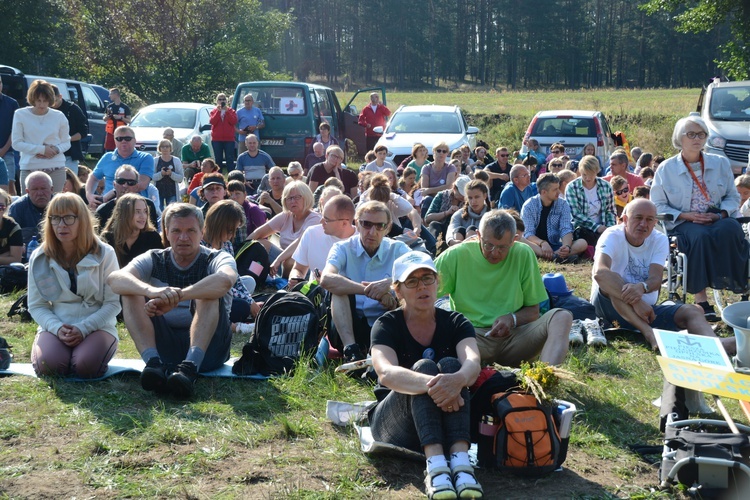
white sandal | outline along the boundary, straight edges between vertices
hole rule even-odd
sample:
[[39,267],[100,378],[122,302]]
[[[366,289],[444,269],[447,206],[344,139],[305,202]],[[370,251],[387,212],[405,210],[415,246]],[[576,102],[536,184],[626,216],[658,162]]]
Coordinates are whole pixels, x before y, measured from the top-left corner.
[[476,479],[473,467],[470,465],[458,465],[454,468],[453,468],[451,473],[454,484],[458,473],[465,473],[472,476],[475,482],[473,483],[464,483],[455,487],[459,499],[479,499],[483,498],[483,489]]
[[426,471],[425,484],[425,489],[428,499],[433,500],[454,500],[458,498],[458,496],[452,482],[439,486],[434,486],[432,483],[433,479],[442,474],[445,474],[451,477],[451,470],[447,465],[442,467],[438,467],[429,472]]

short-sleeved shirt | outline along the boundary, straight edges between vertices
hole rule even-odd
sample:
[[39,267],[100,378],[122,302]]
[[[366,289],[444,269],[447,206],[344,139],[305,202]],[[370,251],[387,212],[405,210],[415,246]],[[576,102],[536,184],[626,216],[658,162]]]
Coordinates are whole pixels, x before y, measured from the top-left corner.
[[410,368],[421,359],[430,359],[437,362],[446,357],[457,357],[457,345],[466,338],[475,338],[474,328],[467,318],[460,313],[436,308],[435,313],[436,327],[432,340],[429,345],[423,345],[416,341],[409,331],[404,317],[403,308],[387,312],[375,321],[371,333],[372,345],[383,345],[391,348],[397,353],[399,367]]
[[[629,189],[630,193],[633,193],[636,187],[643,186],[645,185],[645,181],[638,175],[633,174],[629,172],[625,172],[624,176],[628,182]],[[615,175],[611,174],[604,177],[603,176],[603,180],[609,182]]]
[[251,156],[248,151],[241,153],[237,159],[235,170],[240,170],[244,172],[246,180],[260,180],[275,165],[273,159],[265,152],[260,149],[255,157]]
[[197,152],[193,151],[192,147],[190,143],[183,145],[181,152],[181,159],[184,164],[188,164],[197,161],[201,162],[207,158],[211,158],[211,152],[208,145],[204,143],[201,144],[201,146]]
[[268,222],[268,226],[272,228],[275,232],[279,233],[279,239],[282,250],[284,249],[300,237],[307,228],[321,223],[322,217],[318,212],[311,211],[298,231],[294,231],[293,224],[293,215],[289,212],[282,212],[275,216]]
[[[610,269],[622,277],[625,283],[640,283],[646,281],[649,275],[649,268],[651,264],[664,265],[668,256],[669,248],[669,242],[667,236],[654,229],[641,246],[637,247],[628,243],[625,233],[625,226],[621,224],[608,228],[603,232],[596,245],[596,257],[602,253],[609,256],[612,261]],[[643,295],[643,300],[650,305],[654,305],[658,299],[659,291],[658,290]],[[599,290],[597,282],[592,279],[591,301],[596,296]]]
[[335,236],[326,234],[322,225],[318,224],[307,228],[304,232],[298,245],[292,257],[295,262],[307,267],[311,270],[317,269],[321,271],[324,269],[327,259],[329,253],[334,244],[344,240]]
[[[308,182],[315,181],[320,185],[324,184],[327,179],[336,176],[335,169],[328,173],[325,168],[325,163],[318,163],[312,167],[308,173]],[[357,187],[358,183],[358,175],[345,167],[340,167],[338,170],[340,179],[344,186],[344,194],[349,195],[351,194],[351,190]]]
[[385,160],[382,166],[378,166],[376,161],[373,161],[367,164],[364,171],[369,171],[379,173],[381,173],[387,169],[390,169],[396,172],[396,167],[390,160]]
[[428,188],[442,187],[446,185],[448,174],[457,172],[456,166],[452,164],[446,164],[438,174],[434,169],[434,164],[430,164],[424,166],[421,171],[421,177],[428,176],[429,178],[429,183]]
[[515,312],[524,307],[536,306],[548,298],[539,270],[536,256],[530,247],[521,243],[512,244],[507,256],[504,260],[496,264],[489,263],[483,255],[478,241],[471,241],[451,247],[440,255],[435,263],[440,275],[440,285],[437,296],[449,294],[451,309],[460,312],[466,316],[475,327],[490,327],[499,316]]
[[24,243],[21,228],[12,218],[6,216],[2,216],[2,227],[0,230],[0,254],[8,252],[12,246],[22,247]]
[[104,154],[99,161],[91,174],[98,180],[105,179],[104,193],[110,192],[113,188],[113,183],[117,169],[124,165],[131,165],[138,171],[139,175],[144,175],[152,179],[154,174],[154,159],[150,154],[135,150],[129,157],[125,158],[121,157],[116,150]]
[[[124,269],[129,272],[133,269],[137,271],[143,281],[155,287],[171,286],[184,288],[198,282],[208,276],[217,273],[222,267],[229,266],[236,271],[236,265],[233,257],[224,251],[211,249],[201,246],[198,254],[193,262],[189,266],[181,267],[175,262],[171,248],[160,250],[151,250],[134,258]],[[190,327],[193,317],[190,308],[190,301],[186,300],[179,303],[176,307],[163,315],[170,327],[184,329]],[[232,303],[232,293],[231,288],[225,294],[223,303],[226,315],[229,316]]]
[[[393,262],[402,255],[410,251],[409,247],[405,243],[385,237],[374,255],[370,257],[362,246],[360,235],[356,234],[345,240],[334,244],[328,256],[327,263],[337,268],[339,274],[356,283],[367,282],[372,282],[392,277]],[[366,317],[370,326],[385,310],[379,301],[370,298],[364,295],[356,295],[356,308],[359,313]]]
[[[264,118],[262,112],[259,108],[253,106],[252,108],[248,109],[243,106],[235,112],[238,119],[237,128],[241,130],[249,126],[253,126],[257,127],[259,124],[264,122]],[[241,141],[247,137],[237,134],[237,141]],[[259,130],[256,128],[254,135],[259,138]]]
[[[491,180],[490,196],[492,200],[497,200],[506,184],[511,181],[506,181],[497,178]],[[511,163],[506,163],[506,169],[501,168],[499,162],[495,161],[486,166],[484,170],[497,174],[502,174],[502,173],[510,175],[510,171],[512,167]]]

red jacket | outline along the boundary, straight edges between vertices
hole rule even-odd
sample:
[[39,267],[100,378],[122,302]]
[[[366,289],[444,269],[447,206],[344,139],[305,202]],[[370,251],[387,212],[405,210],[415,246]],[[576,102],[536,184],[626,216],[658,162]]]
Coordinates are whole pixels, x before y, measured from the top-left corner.
[[385,127],[387,117],[390,116],[391,112],[387,107],[382,104],[378,104],[375,112],[373,112],[371,105],[367,104],[362,110],[359,116],[358,121],[359,125],[365,126],[365,136],[378,136],[382,135],[374,132],[372,128],[379,126]]
[[226,108],[223,120],[221,114],[221,109],[217,107],[212,110],[210,114],[210,124],[212,125],[211,134],[211,141],[235,142],[235,127],[238,121],[238,120],[235,110],[229,107]]

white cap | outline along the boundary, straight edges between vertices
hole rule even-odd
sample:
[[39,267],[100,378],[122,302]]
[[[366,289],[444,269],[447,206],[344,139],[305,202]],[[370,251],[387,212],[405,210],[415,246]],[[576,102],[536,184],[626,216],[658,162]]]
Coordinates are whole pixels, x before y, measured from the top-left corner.
[[462,197],[466,196],[465,190],[467,185],[471,182],[471,178],[466,175],[460,175],[455,181],[454,185],[457,190]]
[[437,273],[435,266],[431,257],[426,253],[418,251],[411,251],[411,252],[404,254],[394,261],[392,277],[394,281],[402,282],[406,280],[412,272],[418,269],[429,269]]

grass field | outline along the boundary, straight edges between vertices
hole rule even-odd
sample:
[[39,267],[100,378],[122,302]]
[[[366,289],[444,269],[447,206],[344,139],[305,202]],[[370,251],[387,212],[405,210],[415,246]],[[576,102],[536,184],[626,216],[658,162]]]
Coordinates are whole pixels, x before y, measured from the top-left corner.
[[[371,388],[335,373],[332,366],[320,372],[302,365],[292,377],[260,382],[243,380],[199,379],[195,399],[185,402],[159,398],[142,390],[137,376],[119,375],[102,382],[80,383],[18,376],[0,378],[0,498],[120,498],[167,497],[192,498],[420,498],[423,494],[423,464],[390,457],[373,457],[362,455],[354,429],[333,427],[325,417],[326,400],[357,401],[372,399]],[[629,451],[630,445],[659,443],[658,409],[650,403],[661,393],[662,379],[654,355],[636,335],[609,339],[609,347],[597,350],[580,347],[571,351],[564,365],[581,384],[563,383],[559,396],[578,405],[565,470],[539,480],[525,480],[488,471],[477,471],[488,498],[678,498],[683,493],[658,491],[658,466]],[[520,123],[540,109],[570,107],[603,109],[615,121],[619,116],[640,117],[628,124],[643,123],[640,135],[664,135],[651,128],[656,123],[671,124],[693,106],[696,90],[603,92],[389,94],[389,104],[393,110],[400,103],[457,103],[469,111],[475,120],[491,122],[494,113],[504,113]],[[4,317],[14,297],[0,296],[0,334],[11,342],[17,362],[28,362],[36,327]],[[562,271],[578,297],[589,297],[591,265],[586,263],[570,266],[541,265],[541,272]],[[121,324],[119,358],[137,358],[134,344]],[[735,418],[744,423],[736,402],[724,400]],[[233,343],[232,356],[238,356],[246,337],[238,336]]]

